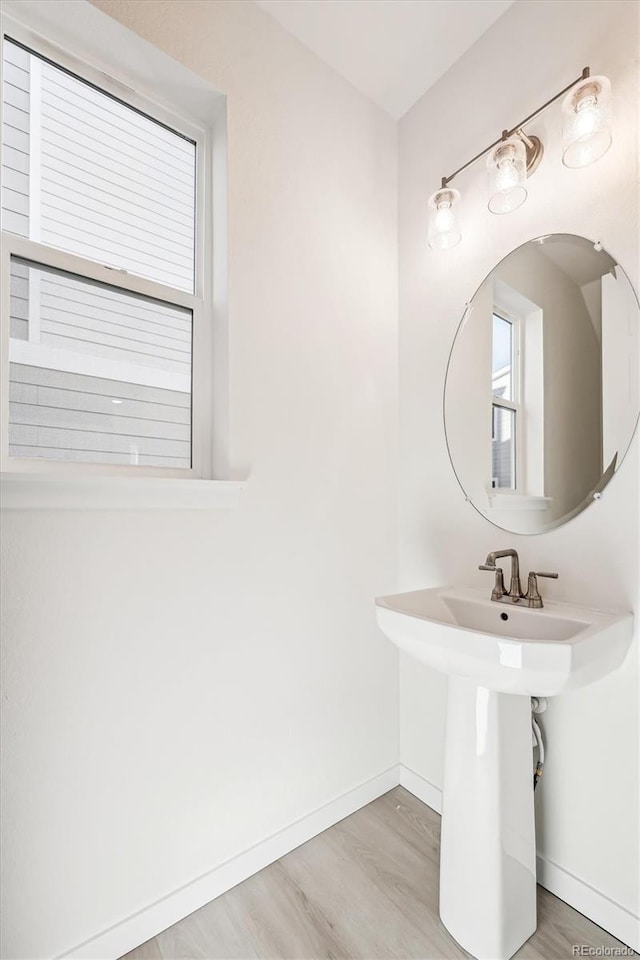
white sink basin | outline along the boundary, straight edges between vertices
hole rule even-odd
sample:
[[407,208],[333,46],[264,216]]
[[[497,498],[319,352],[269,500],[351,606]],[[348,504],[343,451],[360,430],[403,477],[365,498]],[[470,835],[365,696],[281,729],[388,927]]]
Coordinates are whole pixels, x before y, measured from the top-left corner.
[[380,628],[395,645],[434,669],[449,675],[448,683],[440,872],[440,918],[452,935],[471,954],[481,960],[508,960],[536,930],[536,854],[532,777],[533,773],[530,696],[553,696],[600,679],[620,665],[632,640],[633,614],[607,612],[551,601],[541,609],[490,600],[487,593],[464,587],[441,587],[377,598],[375,611]]
[[377,621],[381,629],[395,645],[435,669],[448,674],[468,678],[489,689],[514,694],[550,696],[580,687],[602,678],[622,663],[632,639],[633,617],[630,612],[613,613],[547,600],[543,609],[530,609],[525,606],[494,602],[483,592],[465,587],[438,587],[378,598],[376,602]]

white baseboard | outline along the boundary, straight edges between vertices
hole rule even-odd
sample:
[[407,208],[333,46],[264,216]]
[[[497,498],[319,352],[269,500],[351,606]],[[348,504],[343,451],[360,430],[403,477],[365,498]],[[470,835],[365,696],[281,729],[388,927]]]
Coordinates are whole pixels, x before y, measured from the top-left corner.
[[326,804],[268,838],[117,924],[59,956],[56,960],[114,960],[185,917],[310,839],[398,785],[399,781],[398,766],[393,766],[379,775]]
[[399,779],[400,785],[406,789],[416,797],[440,815],[442,811],[442,790],[403,764],[399,764]]
[[[640,953],[640,918],[628,910],[551,860],[537,856],[537,883],[613,935],[623,943]],[[439,814],[442,810],[442,790],[404,765],[399,764],[399,784]]]
[[640,918],[596,889],[558,865],[542,856],[537,856],[537,882],[546,889],[609,932],[623,943],[640,953]]
[[[399,784],[439,814],[442,809],[442,790],[403,764],[399,764],[328,803],[263,841],[96,936],[59,956],[58,960],[115,960],[204,905]],[[550,860],[538,856],[537,864],[538,883],[636,951],[640,953],[640,918]]]

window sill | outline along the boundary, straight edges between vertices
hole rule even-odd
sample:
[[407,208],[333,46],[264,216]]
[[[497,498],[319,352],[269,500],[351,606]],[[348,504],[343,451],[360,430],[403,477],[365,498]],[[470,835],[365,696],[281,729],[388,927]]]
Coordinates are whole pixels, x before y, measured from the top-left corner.
[[41,474],[3,473],[0,477],[0,505],[3,510],[20,509],[115,510],[195,510],[220,508],[229,509],[236,507],[246,483],[238,481],[151,478],[87,477],[80,479]]
[[526,511],[545,511],[550,503],[552,498],[548,497],[512,494],[493,494],[488,496],[491,509]]

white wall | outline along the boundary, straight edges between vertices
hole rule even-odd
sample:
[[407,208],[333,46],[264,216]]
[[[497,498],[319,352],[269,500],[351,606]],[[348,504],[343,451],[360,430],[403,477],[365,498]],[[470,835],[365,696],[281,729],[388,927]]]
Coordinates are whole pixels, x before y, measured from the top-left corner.
[[608,465],[616,454],[619,458],[624,455],[634,418],[640,406],[640,332],[634,316],[634,304],[623,295],[624,279],[619,268],[615,268],[616,277],[609,275],[602,277],[601,288],[600,319],[602,347],[603,413],[603,462]]
[[4,665],[4,957],[47,957],[64,952],[398,762],[397,661],[395,651],[375,626],[373,597],[394,587],[396,578],[396,475],[397,349],[396,250],[397,126],[250,2],[144,2],[121,0],[98,5],[228,93],[229,138],[231,459],[236,475],[251,475],[240,506],[233,512],[30,512],[3,515],[5,660]]
[[[442,391],[447,357],[462,310],[488,271],[511,249],[533,237],[552,232],[568,232],[599,240],[626,269],[638,290],[637,94],[638,6],[631,0],[610,0],[576,4],[568,0],[519,0],[401,121],[399,182],[400,282],[400,401],[401,416],[400,581],[403,589],[456,581],[491,589],[490,578],[476,570],[489,550],[513,545],[520,551],[523,569],[559,570],[558,582],[544,581],[546,596],[638,610],[638,438],[619,473],[613,478],[601,501],[562,528],[538,537],[507,535],[480,517],[464,500],[448,462],[442,424]],[[555,700],[545,718],[548,752],[544,781],[537,792],[539,852],[627,909],[638,914],[638,640],[620,672],[590,688]],[[546,157],[530,183],[529,199],[518,211],[502,217],[487,213],[484,164],[480,162],[454,181],[463,194],[463,240],[452,252],[429,251],[426,242],[427,198],[445,176],[580,74],[585,64],[611,78],[614,94],[614,143],[609,153],[589,169],[567,170],[561,163],[559,103],[526,129],[543,137]],[[442,782],[445,680],[405,658],[401,662],[401,760],[438,787]]]

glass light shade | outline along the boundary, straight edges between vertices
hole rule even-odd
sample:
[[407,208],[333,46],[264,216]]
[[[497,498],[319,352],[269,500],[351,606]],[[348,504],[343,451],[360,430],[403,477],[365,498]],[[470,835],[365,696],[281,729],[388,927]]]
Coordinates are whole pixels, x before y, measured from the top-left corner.
[[489,198],[488,205],[490,212],[498,214],[506,214],[516,209],[526,200],[527,192],[525,185],[527,173],[526,168],[526,151],[524,143],[519,137],[513,137],[503,141],[490,152],[487,161],[487,165],[489,184]]
[[568,167],[575,168],[587,166],[597,160],[606,153],[612,143],[611,124],[611,86],[609,80],[603,76],[585,78],[564,97],[562,107],[563,137],[563,163]]
[[436,191],[428,200],[428,238],[429,246],[434,249],[448,249],[458,244],[461,238],[460,222],[459,218],[461,197],[459,191],[448,187]]

